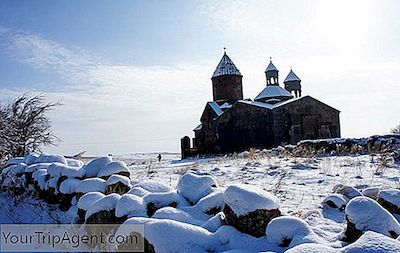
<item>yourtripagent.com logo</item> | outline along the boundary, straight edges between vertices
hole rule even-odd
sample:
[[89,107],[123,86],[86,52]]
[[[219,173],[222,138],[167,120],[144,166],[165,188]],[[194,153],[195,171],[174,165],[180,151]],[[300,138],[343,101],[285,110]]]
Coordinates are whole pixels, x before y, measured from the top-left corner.
[[66,225],[42,224],[38,225],[24,224],[8,224],[6,225],[0,225],[0,235],[1,239],[0,248],[0,252],[144,252],[144,226],[140,224],[102,224]]

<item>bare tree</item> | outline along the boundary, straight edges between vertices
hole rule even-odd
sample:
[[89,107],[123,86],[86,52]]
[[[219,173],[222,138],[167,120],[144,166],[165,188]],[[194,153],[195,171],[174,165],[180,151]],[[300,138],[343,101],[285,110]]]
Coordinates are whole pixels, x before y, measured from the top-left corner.
[[395,127],[390,130],[390,133],[396,134],[400,134],[400,123],[399,125]]
[[43,95],[39,95],[31,97],[24,94],[9,104],[4,106],[0,111],[1,120],[0,121],[0,145],[3,155],[18,156],[24,156],[26,153],[34,151],[39,151],[41,146],[55,145],[59,139],[54,135],[49,118],[47,117],[47,113],[60,104],[59,102],[53,103],[52,102],[48,103]]

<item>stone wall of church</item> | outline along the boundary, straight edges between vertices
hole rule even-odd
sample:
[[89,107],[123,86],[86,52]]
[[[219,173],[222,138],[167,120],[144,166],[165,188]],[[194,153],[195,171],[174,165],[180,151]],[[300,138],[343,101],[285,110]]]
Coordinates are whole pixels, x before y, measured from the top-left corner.
[[243,99],[242,80],[242,76],[234,75],[227,75],[223,76],[220,76],[212,78],[213,94],[213,100],[216,101],[220,101],[225,100],[232,103],[233,102]]

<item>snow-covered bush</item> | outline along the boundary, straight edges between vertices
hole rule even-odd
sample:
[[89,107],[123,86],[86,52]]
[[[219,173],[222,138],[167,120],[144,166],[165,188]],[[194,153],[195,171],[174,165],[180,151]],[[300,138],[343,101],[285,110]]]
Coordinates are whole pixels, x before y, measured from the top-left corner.
[[392,213],[400,214],[400,190],[396,189],[384,189],[386,190],[381,190],[378,194],[378,203],[382,205],[385,209]]
[[106,165],[112,162],[112,158],[107,156],[108,157],[100,157],[93,160],[86,165],[85,166],[86,177],[96,177],[99,172],[100,171],[104,169]]
[[115,193],[122,195],[126,193],[131,189],[132,185],[129,178],[125,176],[117,175],[112,175],[106,180],[107,188],[106,194]]
[[400,233],[400,225],[394,217],[378,203],[374,200],[370,198],[366,197],[356,197],[348,202],[345,210],[347,225],[345,229],[342,234],[343,239],[346,241],[354,241],[360,237],[363,232],[370,231],[374,231],[380,233],[384,235],[389,236],[396,238]]
[[291,248],[297,245],[304,243],[315,243],[319,242],[319,238],[312,230],[308,224],[304,221],[298,218],[294,217],[289,217],[281,216],[283,217],[278,217],[271,220],[266,229],[266,233],[268,241],[275,245],[283,247],[287,247]]
[[226,217],[227,224],[231,225],[240,231],[257,237],[265,236],[265,230],[268,224],[272,219],[281,215],[279,208],[279,203],[277,198],[268,192],[245,185],[231,185],[224,191],[224,198],[225,206],[223,211]]
[[108,179],[111,175],[116,174],[128,177],[130,177],[130,174],[129,169],[124,161],[114,161],[105,165],[105,167],[98,172],[97,177],[103,178],[104,179]]
[[178,193],[182,195],[185,199],[189,201],[190,203],[195,204],[203,197],[211,193],[218,185],[216,181],[213,177],[205,175],[196,175],[192,173],[185,173],[180,179],[177,186]]

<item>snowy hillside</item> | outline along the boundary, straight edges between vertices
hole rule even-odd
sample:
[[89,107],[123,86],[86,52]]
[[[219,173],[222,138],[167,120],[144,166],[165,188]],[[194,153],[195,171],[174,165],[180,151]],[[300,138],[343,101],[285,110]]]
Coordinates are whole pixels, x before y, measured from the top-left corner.
[[[178,155],[166,154],[161,162],[156,161],[157,154],[123,156],[97,159],[84,166],[77,161],[60,156],[44,155],[9,160],[7,167],[1,172],[0,223],[108,223],[145,224],[145,236],[148,242],[147,250],[159,252],[286,252],[400,252],[400,241],[396,240],[400,234],[400,188],[399,138],[394,140],[373,152],[364,150],[361,141],[354,141],[360,148],[354,149],[318,152],[305,151],[304,143],[296,147],[277,148],[270,150],[252,150],[231,156],[180,160]],[[311,142],[306,145],[331,145],[332,143]],[[297,156],[301,147],[302,155]]]

